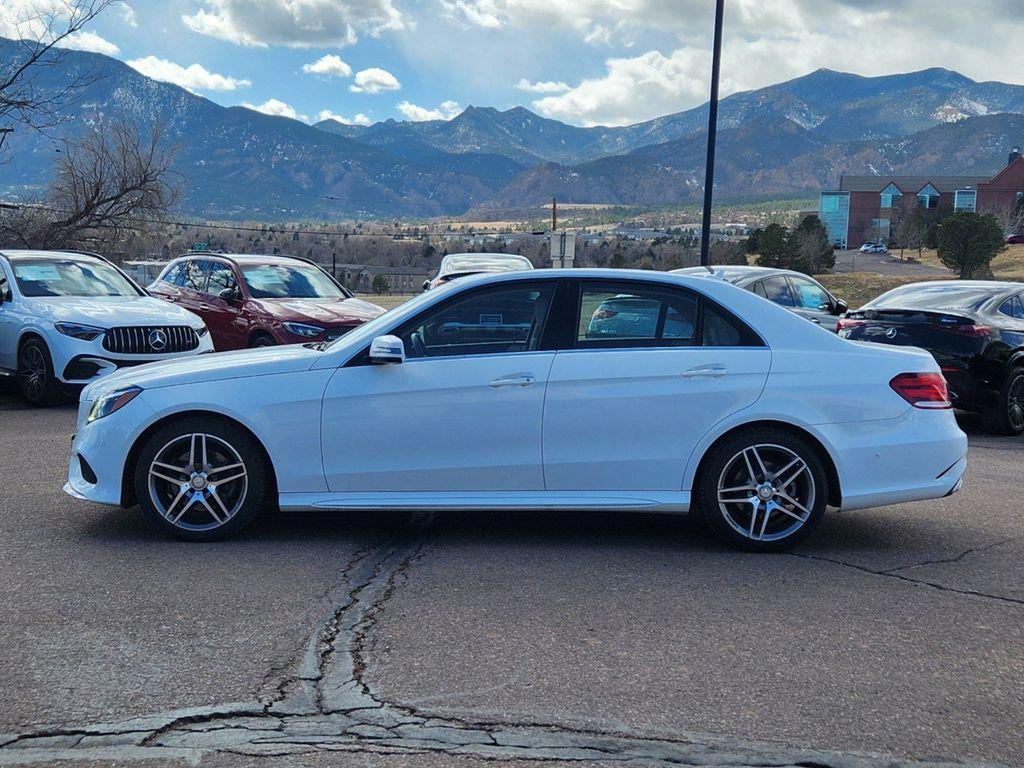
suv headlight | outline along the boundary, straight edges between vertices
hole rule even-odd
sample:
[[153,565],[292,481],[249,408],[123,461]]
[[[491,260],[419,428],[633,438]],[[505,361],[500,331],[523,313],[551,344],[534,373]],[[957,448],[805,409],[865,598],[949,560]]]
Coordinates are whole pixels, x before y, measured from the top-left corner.
[[208,327],[204,324],[199,326],[194,328],[193,329],[199,339],[204,336],[208,333]]
[[324,328],[317,326],[291,322],[285,322],[281,324],[288,332],[292,334],[309,338],[314,338],[324,333]]
[[105,329],[87,325],[74,323],[66,323],[60,322],[55,324],[56,330],[62,334],[70,337],[82,340],[91,341],[105,333]]
[[118,411],[129,403],[143,391],[139,386],[130,386],[112,390],[99,397],[93,404],[86,422],[90,423]]

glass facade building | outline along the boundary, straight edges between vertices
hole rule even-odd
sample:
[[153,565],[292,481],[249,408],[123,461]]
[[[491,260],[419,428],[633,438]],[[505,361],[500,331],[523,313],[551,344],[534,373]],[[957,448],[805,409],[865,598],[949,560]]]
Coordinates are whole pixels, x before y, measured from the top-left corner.
[[838,248],[844,249],[848,247],[847,241],[848,237],[850,205],[850,193],[845,191],[820,192],[819,203],[819,218],[826,228],[830,242]]

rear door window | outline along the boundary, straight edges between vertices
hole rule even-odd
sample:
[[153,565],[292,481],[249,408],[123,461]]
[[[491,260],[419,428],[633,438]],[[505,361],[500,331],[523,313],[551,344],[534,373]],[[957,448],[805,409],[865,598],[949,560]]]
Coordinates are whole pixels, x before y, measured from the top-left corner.
[[782,276],[766,278],[762,282],[762,286],[765,292],[764,296],[771,301],[782,306],[789,307],[795,307],[796,303],[793,297],[787,278]]
[[697,296],[688,292],[665,289],[655,285],[622,284],[595,282],[582,284],[580,309],[575,346],[579,348],[616,346],[691,346],[696,344],[697,314]]

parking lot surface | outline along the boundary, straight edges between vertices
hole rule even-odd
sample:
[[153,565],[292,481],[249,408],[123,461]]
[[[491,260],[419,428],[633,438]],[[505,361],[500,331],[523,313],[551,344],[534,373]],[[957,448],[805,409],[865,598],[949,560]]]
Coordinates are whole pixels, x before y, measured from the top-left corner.
[[785,555],[747,555],[727,550],[689,519],[637,514],[266,514],[234,541],[205,545],[178,544],[151,530],[136,513],[71,500],[62,493],[74,416],[70,406],[34,412],[0,389],[0,765],[26,763],[251,765],[255,754],[271,765],[470,766],[501,759],[527,765],[572,761],[576,764],[882,766],[950,763],[1024,765],[1024,510],[1019,501],[1024,440],[989,437],[972,430],[967,485],[962,493],[941,501],[830,515],[810,542]]

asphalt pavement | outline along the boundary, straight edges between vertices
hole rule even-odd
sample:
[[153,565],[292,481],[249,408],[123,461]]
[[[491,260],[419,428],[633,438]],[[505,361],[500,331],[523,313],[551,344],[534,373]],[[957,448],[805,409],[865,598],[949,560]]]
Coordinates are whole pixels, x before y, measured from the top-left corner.
[[991,438],[972,429],[966,490],[940,501],[829,515],[812,540],[787,555],[750,555],[728,551],[688,518],[642,514],[266,514],[234,541],[202,545],[174,543],[148,527],[136,513],[75,501],[61,493],[75,415],[70,407],[33,411],[0,392],[0,764],[186,765],[297,765],[477,766],[496,760],[532,765],[902,766],[950,763],[1024,765],[1024,510],[1019,501],[1024,439]]
[[[835,252],[836,262],[832,272],[838,274],[856,272],[868,272],[885,275],[898,276],[919,276],[923,277],[948,276],[953,274],[944,268],[898,259],[898,251],[882,254],[862,253],[855,249]],[[909,257],[913,255],[913,251],[907,251],[905,255]]]

